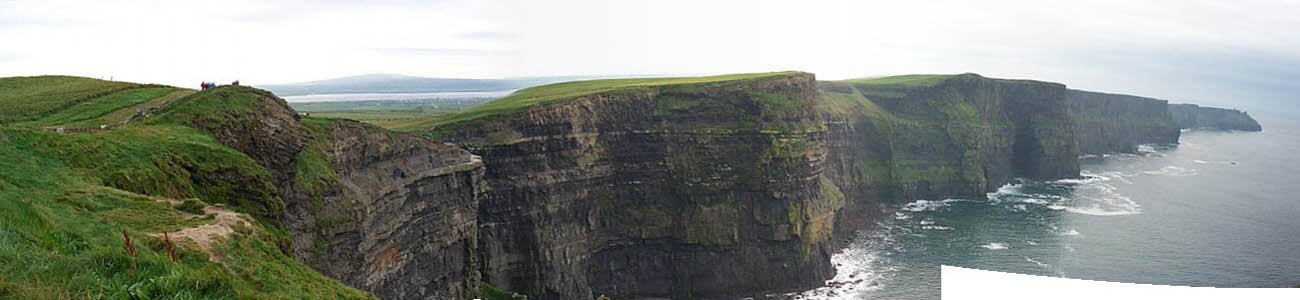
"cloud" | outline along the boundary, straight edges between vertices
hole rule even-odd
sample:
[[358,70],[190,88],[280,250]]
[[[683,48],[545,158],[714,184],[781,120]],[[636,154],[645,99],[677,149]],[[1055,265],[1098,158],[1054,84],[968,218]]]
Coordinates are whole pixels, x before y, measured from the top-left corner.
[[481,56],[504,55],[510,53],[505,51],[474,49],[442,48],[376,48],[370,50],[384,55],[405,56]]
[[195,81],[295,82],[368,73],[395,73],[440,77],[494,77],[625,74],[709,74],[797,69],[816,73],[819,79],[839,79],[887,74],[975,72],[989,76],[1058,81],[1077,88],[1126,93],[1191,102],[1242,104],[1254,112],[1267,103],[1293,104],[1300,61],[1300,36],[1290,32],[1300,26],[1300,2],[1245,0],[1228,3],[1202,0],[1049,2],[1033,1],[824,1],[730,0],[708,1],[667,0],[650,2],[583,0],[531,1],[446,1],[316,2],[235,0],[202,4],[134,1],[116,2],[0,1],[0,41],[9,60],[0,60],[0,76],[57,73],[94,76],[111,75],[129,80],[189,85]]
[[516,34],[512,33],[500,32],[468,32],[466,33],[457,34],[456,37],[466,39],[492,40],[507,39],[511,39],[516,37]]

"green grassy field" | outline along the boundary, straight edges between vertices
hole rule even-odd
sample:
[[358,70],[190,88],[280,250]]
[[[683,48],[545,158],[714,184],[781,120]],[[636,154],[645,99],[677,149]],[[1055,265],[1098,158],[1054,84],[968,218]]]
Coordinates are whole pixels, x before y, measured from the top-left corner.
[[[251,94],[253,90],[245,88],[225,88],[191,94],[182,89],[151,87],[131,90],[129,94],[93,98],[102,103],[86,104],[86,97],[121,86],[91,79],[57,78],[24,82],[31,85],[51,84],[73,90],[38,86],[4,87],[25,92],[23,97],[0,93],[5,102],[38,97],[47,103],[61,103],[63,109],[41,110],[40,119],[9,106],[4,107],[9,120],[24,119],[28,123],[0,125],[0,299],[69,299],[92,298],[127,299],[241,299],[374,298],[322,275],[285,254],[281,248],[290,238],[275,219],[284,205],[275,193],[268,171],[243,153],[218,143],[208,131],[194,127],[193,120],[216,122],[253,109],[248,103],[212,97]],[[179,260],[170,259],[159,234],[214,223],[214,215],[194,215],[196,203],[229,209],[253,221],[248,225],[234,225],[234,232],[205,250],[188,240],[180,243]],[[160,115],[111,130],[82,133],[55,133],[36,128],[47,120],[90,120],[87,116],[105,117],[138,104],[169,99],[177,101]],[[123,230],[130,236],[138,256],[128,256],[124,243]],[[28,91],[53,91],[57,96],[34,94]],[[222,258],[218,261],[209,260],[209,253]],[[15,83],[14,78],[3,78],[0,82]]]
[[[111,112],[94,117],[80,120],[56,124],[46,125],[46,127],[92,127],[122,121],[136,114],[136,107],[150,107],[159,108],[165,102],[176,100],[189,95],[196,93],[197,91],[187,89],[165,88],[161,88],[170,91],[163,95],[133,105],[121,106]],[[130,99],[136,101],[148,98],[148,96]],[[101,101],[96,99],[95,102]],[[92,115],[88,113],[86,116]]]
[[[134,107],[139,104],[163,97],[174,92],[182,91],[182,89],[167,87],[152,87],[148,88],[137,88],[120,91],[72,105],[36,120],[15,123],[15,125],[28,126],[46,126],[73,127],[77,125],[96,126],[120,121],[131,115],[135,114]],[[121,117],[116,119],[106,118],[100,118],[116,111],[128,111],[126,115],[116,114]],[[91,120],[99,120],[98,124],[92,124]]]
[[904,75],[880,77],[843,80],[839,82],[843,82],[857,84],[880,85],[897,85],[917,87],[932,87],[937,85],[948,79],[958,76],[951,74],[915,74],[913,75]]
[[108,81],[87,78],[64,76],[36,76],[32,77],[18,77],[0,78],[0,123],[8,123],[35,120],[65,109],[78,103],[116,91],[143,86],[135,83]]
[[462,101],[448,100],[439,101],[435,100],[423,101],[365,101],[289,103],[296,111],[309,113],[311,117],[357,120],[390,129],[408,127],[412,124],[454,113],[484,102],[485,100],[466,100]]
[[746,80],[794,74],[796,72],[773,72],[765,73],[734,74],[713,76],[691,77],[641,78],[575,81],[539,86],[520,90],[503,98],[469,108],[453,114],[412,123],[395,129],[403,131],[420,132],[435,128],[465,126],[466,125],[496,116],[523,109],[535,105],[575,98],[580,96],[604,92],[670,85],[712,83],[739,80]]

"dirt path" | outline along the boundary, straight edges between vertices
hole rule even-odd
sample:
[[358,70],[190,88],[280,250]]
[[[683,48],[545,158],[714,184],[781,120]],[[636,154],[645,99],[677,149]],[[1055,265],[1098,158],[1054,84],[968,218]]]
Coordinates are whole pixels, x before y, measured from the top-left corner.
[[184,229],[174,232],[170,232],[167,234],[178,242],[188,239],[192,240],[197,244],[201,251],[208,253],[210,261],[219,262],[223,257],[211,250],[214,244],[228,238],[231,234],[236,233],[234,227],[239,225],[252,227],[247,216],[238,213],[227,209],[214,206],[207,206],[203,209],[205,214],[215,214],[214,222]]

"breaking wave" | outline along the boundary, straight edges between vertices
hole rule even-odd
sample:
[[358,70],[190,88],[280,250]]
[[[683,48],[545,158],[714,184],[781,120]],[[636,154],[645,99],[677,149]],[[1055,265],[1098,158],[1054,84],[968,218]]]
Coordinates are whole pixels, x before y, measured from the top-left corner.
[[956,199],[947,199],[943,200],[918,200],[907,204],[902,207],[901,210],[913,212],[933,211],[940,208],[946,207],[954,202],[963,201],[968,201],[970,200]]
[[1009,249],[1008,245],[1004,243],[999,243],[994,242],[984,245],[980,246],[982,247],[991,250],[996,250]]
[[1040,267],[1046,268],[1050,268],[1051,266],[1050,265],[1030,258],[1026,256],[1022,257],[1028,262],[1034,263],[1036,265]]
[[1211,161],[1197,160],[1193,160],[1194,163],[1201,164],[1212,164],[1231,165],[1235,165],[1239,163],[1235,161]]
[[1197,169],[1192,169],[1175,166],[1167,166],[1158,170],[1147,171],[1143,171],[1144,174],[1156,175],[1171,176],[1181,177],[1188,176],[1193,176],[1198,174]]

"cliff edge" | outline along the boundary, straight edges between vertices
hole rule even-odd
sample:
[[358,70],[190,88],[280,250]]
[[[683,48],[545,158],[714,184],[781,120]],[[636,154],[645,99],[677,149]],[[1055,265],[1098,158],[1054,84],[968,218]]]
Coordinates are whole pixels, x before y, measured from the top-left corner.
[[1208,107],[1204,107],[1193,104],[1172,104],[1168,106],[1175,120],[1180,128],[1187,129],[1206,129],[1229,130],[1252,131],[1262,131],[1262,126],[1245,112],[1234,109],[1228,109]]

